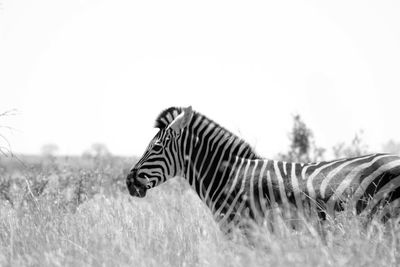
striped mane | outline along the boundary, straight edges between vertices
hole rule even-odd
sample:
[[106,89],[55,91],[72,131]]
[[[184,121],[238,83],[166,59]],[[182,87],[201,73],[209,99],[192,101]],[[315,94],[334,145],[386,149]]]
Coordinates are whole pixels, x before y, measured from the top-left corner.
[[155,124],[155,128],[164,129],[181,113],[183,109],[180,107],[170,107],[161,112],[156,119]]
[[[213,124],[216,130],[218,130],[225,134],[227,138],[235,140],[238,144],[238,146],[242,147],[245,152],[248,156],[245,158],[252,159],[260,159],[260,158],[251,146],[251,145],[233,133],[221,126],[217,123],[205,116],[193,110],[193,117],[191,121],[191,127],[193,124],[199,117],[208,124]],[[182,112],[183,108],[179,107],[170,107],[161,112],[157,118],[155,122],[155,127],[160,129],[164,129]]]

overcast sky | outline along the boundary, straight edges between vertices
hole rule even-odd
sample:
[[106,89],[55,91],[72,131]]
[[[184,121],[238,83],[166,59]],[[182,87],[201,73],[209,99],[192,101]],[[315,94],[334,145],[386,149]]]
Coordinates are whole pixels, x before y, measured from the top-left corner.
[[399,100],[400,82],[400,1],[130,1],[72,0],[66,1],[44,0],[0,0],[0,112],[10,109],[17,109],[17,115],[7,118],[0,118],[0,124],[13,126],[17,130],[0,129],[8,138],[15,152],[38,153],[44,143],[58,143],[61,154],[79,154],[95,142],[105,143],[114,154],[133,155],[141,154],[154,134],[154,119],[164,109],[172,105],[185,106],[189,105],[249,141],[262,156],[269,157],[288,149],[288,133],[292,126],[292,114],[299,113],[314,132],[317,144],[329,148],[341,141],[349,142],[360,129],[364,130],[363,137],[373,151],[381,151],[381,144],[391,139],[400,140]]

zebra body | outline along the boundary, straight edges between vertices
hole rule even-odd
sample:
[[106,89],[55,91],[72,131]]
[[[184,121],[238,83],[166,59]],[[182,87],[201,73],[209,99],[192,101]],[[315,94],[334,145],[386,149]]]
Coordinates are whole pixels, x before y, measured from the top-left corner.
[[266,214],[276,207],[294,207],[299,214],[317,214],[322,218],[334,216],[336,212],[348,209],[355,213],[384,220],[397,213],[400,205],[400,158],[394,155],[376,154],[352,158],[341,159],[333,161],[302,164],[264,159],[258,156],[247,143],[203,115],[194,111],[190,108],[170,108],[161,113],[156,121],[156,125],[160,130],[150,143],[146,151],[127,177],[127,185],[131,195],[141,197],[145,196],[147,190],[175,176],[181,176],[185,178],[204,202],[208,205],[215,217],[221,224],[234,223],[243,216],[248,216],[261,223]]

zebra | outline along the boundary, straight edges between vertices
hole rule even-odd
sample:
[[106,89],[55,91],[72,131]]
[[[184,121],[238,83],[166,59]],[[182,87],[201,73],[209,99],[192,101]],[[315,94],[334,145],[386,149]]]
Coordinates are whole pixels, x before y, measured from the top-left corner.
[[400,157],[388,154],[376,154],[311,163],[296,163],[265,159],[259,156],[248,143],[210,119],[189,107],[184,108],[172,107],[165,110],[156,118],[155,127],[160,129],[151,141],[146,150],[127,176],[127,188],[132,197],[145,197],[147,190],[157,186],[174,177],[179,176],[185,178],[201,199],[210,209],[216,220],[222,225],[234,224],[244,216],[252,219],[257,222],[262,222],[270,211],[278,207],[286,207],[294,209],[301,214],[316,214],[320,219],[334,218],[335,214],[346,209],[358,215],[385,221],[398,215],[400,204]]

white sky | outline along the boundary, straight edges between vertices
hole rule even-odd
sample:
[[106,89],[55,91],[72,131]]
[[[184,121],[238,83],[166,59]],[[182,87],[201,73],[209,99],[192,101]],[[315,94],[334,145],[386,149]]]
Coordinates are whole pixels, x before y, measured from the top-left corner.
[[0,119],[0,124],[14,126],[18,131],[3,130],[16,152],[39,153],[43,143],[57,143],[63,154],[79,154],[95,142],[105,143],[114,154],[133,155],[141,154],[154,134],[153,123],[159,112],[168,107],[192,105],[194,109],[208,116],[249,141],[261,155],[268,157],[287,150],[288,142],[287,135],[292,126],[292,115],[299,112],[307,124],[314,132],[317,144],[329,148],[341,141],[349,142],[358,130],[363,129],[365,141],[375,150],[380,150],[381,144],[390,139],[400,140],[399,100],[400,80],[400,1],[166,1],[34,0],[0,0],[0,111],[16,108],[19,115]]

